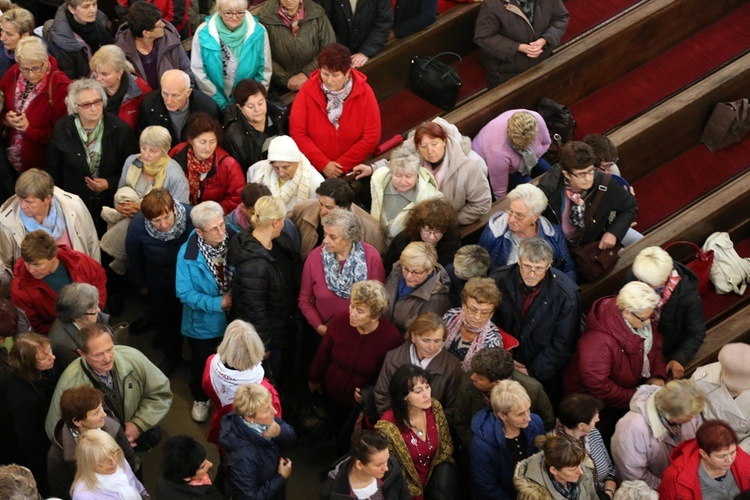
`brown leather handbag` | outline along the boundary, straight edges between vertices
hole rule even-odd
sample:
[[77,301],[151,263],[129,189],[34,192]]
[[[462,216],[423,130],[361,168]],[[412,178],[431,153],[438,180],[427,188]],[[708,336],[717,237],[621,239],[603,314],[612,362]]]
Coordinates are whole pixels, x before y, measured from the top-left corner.
[[708,121],[702,135],[701,140],[711,152],[715,152],[739,142],[745,137],[750,129],[750,104],[747,98],[743,98],[732,102],[721,102],[717,104]]

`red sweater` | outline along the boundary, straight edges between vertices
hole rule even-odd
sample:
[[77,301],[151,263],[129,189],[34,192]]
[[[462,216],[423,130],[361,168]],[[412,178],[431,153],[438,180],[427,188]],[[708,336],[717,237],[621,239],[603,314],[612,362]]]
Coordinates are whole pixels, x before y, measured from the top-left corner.
[[121,103],[120,108],[117,116],[124,121],[134,132],[137,131],[137,126],[138,116],[144,96],[153,91],[146,81],[136,75],[135,77],[136,83],[141,90],[141,94]]
[[[349,299],[339,297],[329,289],[326,283],[322,260],[322,245],[312,250],[305,261],[301,281],[301,285],[298,303],[300,309],[310,325],[314,328],[327,323],[334,315],[348,311]],[[386,277],[381,258],[377,250],[369,244],[362,242],[367,264],[367,278],[384,283]]]
[[[44,281],[34,278],[27,270],[23,259],[19,258],[16,262],[14,268],[14,277],[11,284],[11,300],[26,313],[34,332],[47,335],[51,325],[56,318],[55,304],[58,296]],[[88,283],[95,286],[99,292],[99,306],[103,309],[107,301],[106,280],[105,271],[99,263],[83,253],[70,249],[66,246],[58,246],[58,257],[60,262],[68,271],[73,282],[80,283]]]
[[323,383],[328,394],[334,399],[344,405],[354,405],[354,389],[374,385],[388,351],[397,347],[403,343],[404,339],[400,332],[385,318],[381,317],[377,329],[370,334],[362,335],[350,324],[348,311],[332,317],[327,331],[309,369],[309,382],[314,383]]
[[366,76],[355,69],[350,69],[354,84],[351,93],[345,101],[338,129],[331,124],[326,113],[326,98],[321,88],[319,70],[312,72],[307,82],[303,85],[295,99],[291,112],[289,126],[290,134],[302,152],[317,170],[322,171],[331,160],[341,164],[347,174],[356,165],[361,163],[371,155],[379,143],[381,132],[381,122],[379,105],[372,89],[366,82]]

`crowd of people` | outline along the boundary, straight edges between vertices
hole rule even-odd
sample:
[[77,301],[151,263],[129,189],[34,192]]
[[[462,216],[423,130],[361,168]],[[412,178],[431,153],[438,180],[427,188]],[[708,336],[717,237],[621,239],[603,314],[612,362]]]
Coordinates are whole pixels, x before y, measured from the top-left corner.
[[[515,108],[494,119],[472,140],[443,118],[421,123],[388,158],[367,165],[381,137],[380,109],[361,67],[380,51],[390,36],[402,37],[428,26],[436,18],[436,2],[267,0],[251,15],[247,0],[184,2],[97,4],[96,0],[68,0],[58,7],[6,5],[0,18],[0,86],[4,151],[0,158],[0,260],[0,336],[10,338],[0,357],[0,489],[73,499],[210,498],[283,498],[293,470],[287,451],[309,432],[287,397],[302,376],[314,402],[325,410],[324,428],[341,457],[327,471],[320,498],[453,499],[469,494],[476,498],[565,499],[734,498],[750,486],[750,345],[733,343],[722,348],[718,362],[698,368],[689,380],[684,370],[706,337],[697,275],[657,246],[641,250],[618,294],[597,299],[589,311],[582,310],[580,264],[572,257],[583,244],[616,250],[642,237],[633,229],[638,204],[630,186],[619,175],[615,145],[599,134],[567,143],[549,163],[550,133],[540,114]],[[562,1],[487,2],[482,5],[476,33],[492,87],[550,55],[568,24]],[[163,440],[161,425],[173,402],[169,378],[181,364],[185,338],[190,355],[191,419],[211,423],[205,441],[220,450],[221,463],[213,467],[204,444],[182,434]],[[153,344],[164,356],[154,360],[119,339],[110,319],[121,314],[126,289],[144,297],[142,315],[129,326],[132,336],[154,330]],[[148,492],[141,481],[143,460],[153,447],[161,447],[163,461],[155,491]],[[477,245],[462,245],[461,227],[490,217]],[[492,200],[508,196],[508,209],[491,214]],[[278,98],[289,90],[297,93],[290,111]],[[192,35],[190,56],[181,41]]]

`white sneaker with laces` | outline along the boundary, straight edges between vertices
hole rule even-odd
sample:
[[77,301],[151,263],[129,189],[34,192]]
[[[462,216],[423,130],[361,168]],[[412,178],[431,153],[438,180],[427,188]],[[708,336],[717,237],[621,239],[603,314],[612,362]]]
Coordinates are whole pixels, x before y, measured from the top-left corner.
[[207,421],[208,417],[209,417],[210,401],[194,401],[191,412],[191,416],[194,421],[201,423]]

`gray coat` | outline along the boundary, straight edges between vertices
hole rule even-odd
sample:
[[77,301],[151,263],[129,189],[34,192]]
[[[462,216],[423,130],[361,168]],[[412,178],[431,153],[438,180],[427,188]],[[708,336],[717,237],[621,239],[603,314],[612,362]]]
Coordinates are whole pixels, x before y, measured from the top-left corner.
[[423,284],[409,294],[397,299],[399,285],[402,275],[400,263],[396,263],[386,282],[386,292],[388,299],[388,310],[384,316],[402,332],[405,332],[410,322],[422,313],[433,312],[441,316],[450,309],[450,302],[448,296],[448,292],[450,288],[450,278],[445,270],[440,264],[436,264],[434,272]]

